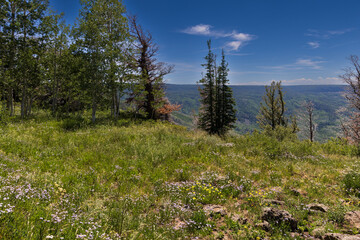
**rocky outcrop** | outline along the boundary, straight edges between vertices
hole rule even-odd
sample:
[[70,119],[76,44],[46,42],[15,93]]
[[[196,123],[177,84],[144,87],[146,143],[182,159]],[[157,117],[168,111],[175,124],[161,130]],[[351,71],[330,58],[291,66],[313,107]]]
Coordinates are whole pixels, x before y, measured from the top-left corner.
[[284,210],[280,210],[275,208],[267,207],[269,208],[264,208],[262,216],[262,220],[269,222],[273,222],[276,224],[284,224],[289,225],[289,226],[294,232],[297,228],[297,220],[293,218],[293,216],[288,212]]
[[327,212],[329,208],[323,204],[318,204],[314,203],[316,204],[311,204],[307,205],[307,208],[311,211]]
[[360,235],[352,235],[336,233],[329,233],[325,234],[325,235],[323,239],[326,240],[360,240]]
[[358,230],[360,230],[360,211],[350,211],[352,212],[347,212],[344,217],[344,220],[347,225],[351,228],[353,229],[354,228]]
[[261,223],[257,223],[255,226],[262,229],[263,230],[269,232],[271,229],[271,225],[266,221],[265,221]]

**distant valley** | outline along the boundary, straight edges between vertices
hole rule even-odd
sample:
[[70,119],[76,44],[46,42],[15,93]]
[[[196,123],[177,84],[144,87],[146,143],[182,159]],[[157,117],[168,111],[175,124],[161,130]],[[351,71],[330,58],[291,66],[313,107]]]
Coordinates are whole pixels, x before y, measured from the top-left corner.
[[[299,116],[302,109],[301,105],[304,101],[311,100],[315,106],[315,121],[317,125],[317,130],[315,140],[323,142],[332,137],[341,136],[340,117],[337,111],[342,107],[346,106],[346,100],[343,96],[346,86],[342,85],[300,85],[298,86],[283,86],[287,111],[288,116],[294,114]],[[242,134],[253,131],[258,128],[256,117],[259,111],[260,103],[265,90],[264,86],[232,86],[234,98],[236,102],[237,116],[238,120],[237,124],[236,131]],[[182,105],[182,109],[178,112],[174,114],[174,121],[179,124],[183,125],[190,128],[194,128],[194,117],[198,112],[200,105],[199,98],[198,85],[179,85],[169,84],[166,86],[167,96],[172,103],[177,103]],[[298,119],[300,129],[299,136],[302,140],[306,138],[306,133],[301,119]]]

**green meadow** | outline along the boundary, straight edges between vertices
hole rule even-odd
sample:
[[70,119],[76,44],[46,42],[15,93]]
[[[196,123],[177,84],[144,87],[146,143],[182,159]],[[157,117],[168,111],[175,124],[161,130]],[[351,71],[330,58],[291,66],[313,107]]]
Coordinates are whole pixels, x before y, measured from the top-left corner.
[[[184,127],[162,122],[126,120],[115,121],[104,118],[93,124],[84,119],[72,118],[59,121],[40,116],[30,120],[15,120],[0,127],[0,239],[306,239],[310,236],[319,237],[326,233],[340,233],[357,234],[358,230],[348,226],[344,220],[345,213],[360,208],[359,148],[349,145],[341,139],[333,139],[323,144],[299,140],[294,136],[279,131],[271,135],[255,132],[251,134],[239,135],[233,132],[222,138],[210,136],[198,130],[189,131]],[[270,221],[267,230],[261,225],[263,210],[268,207],[285,210],[298,222],[295,232],[284,222]],[[328,208],[326,212],[309,210],[308,204],[323,204]]]

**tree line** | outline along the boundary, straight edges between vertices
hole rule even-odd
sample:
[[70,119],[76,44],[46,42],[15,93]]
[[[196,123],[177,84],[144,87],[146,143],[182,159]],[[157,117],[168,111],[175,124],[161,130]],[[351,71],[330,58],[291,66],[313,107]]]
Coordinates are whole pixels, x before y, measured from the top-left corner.
[[92,110],[92,121],[96,121],[96,115],[99,109],[107,109],[116,120],[119,116],[121,101],[127,103],[126,107],[131,109],[137,114],[149,119],[168,119],[171,112],[180,108],[176,105],[171,105],[164,95],[164,77],[172,71],[173,67],[168,64],[156,61],[158,48],[150,33],[144,30],[135,16],[126,16],[125,6],[119,0],[81,0],[81,7],[77,21],[71,27],[64,22],[64,15],[53,12],[50,8],[48,0],[0,0],[0,97],[8,114],[12,116],[17,112],[15,108],[19,102],[20,108],[20,116],[24,118],[30,115],[34,106],[50,110],[53,116],[60,117],[75,113],[80,115],[86,110]]

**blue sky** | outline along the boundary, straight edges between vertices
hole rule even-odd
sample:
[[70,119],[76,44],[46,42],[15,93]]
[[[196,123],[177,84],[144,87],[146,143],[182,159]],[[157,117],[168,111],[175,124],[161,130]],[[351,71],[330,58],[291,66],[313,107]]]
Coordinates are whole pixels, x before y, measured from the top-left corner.
[[[343,84],[338,76],[343,73],[343,69],[349,66],[348,57],[353,54],[360,55],[360,1],[354,0],[221,0],[123,0],[128,13],[137,15],[142,26],[151,32],[160,49],[158,59],[165,62],[175,65],[175,71],[167,77],[167,83],[188,84],[193,84],[201,78],[201,74],[204,70],[201,65],[207,52],[206,41],[211,38],[214,50],[219,56],[223,47],[229,64],[231,84],[242,85],[259,85],[268,84],[273,80],[281,80],[284,85],[309,84]],[[53,9],[65,13],[65,17],[68,24],[72,24],[76,19],[80,5],[77,0],[50,0]]]

